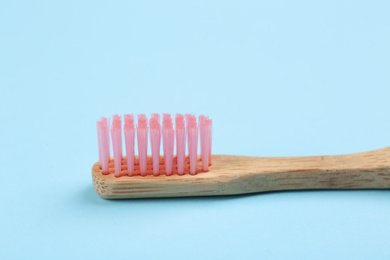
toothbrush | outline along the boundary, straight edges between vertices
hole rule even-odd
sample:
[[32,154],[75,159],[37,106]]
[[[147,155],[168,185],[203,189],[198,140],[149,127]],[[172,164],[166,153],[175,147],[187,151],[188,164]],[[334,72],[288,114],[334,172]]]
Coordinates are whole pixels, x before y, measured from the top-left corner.
[[[117,115],[113,116],[111,130],[111,134],[114,156],[110,158],[109,129],[110,120],[103,118],[97,122],[99,151],[99,161],[94,164],[92,168],[93,185],[98,195],[106,199],[122,199],[145,198],[202,196],[229,195],[276,191],[318,189],[390,189],[390,147],[359,153],[343,155],[296,157],[259,157],[224,155],[211,155],[211,142],[212,122],[207,116],[201,115],[198,119],[192,114],[176,114],[174,131],[171,115],[163,113],[163,121],[161,126],[159,114],[152,114],[148,124],[146,115],[142,114],[138,117],[138,123],[135,128],[134,115],[124,115],[124,133],[126,149],[126,156],[122,156],[121,125],[121,117]],[[150,134],[151,148],[152,155],[147,155],[148,133]],[[135,155],[134,147],[137,134],[138,155]],[[163,142],[163,156],[160,153],[161,138]],[[200,136],[200,153],[198,156],[198,136]],[[173,148],[176,141],[176,155],[173,154]],[[185,155],[187,139],[188,155]]]

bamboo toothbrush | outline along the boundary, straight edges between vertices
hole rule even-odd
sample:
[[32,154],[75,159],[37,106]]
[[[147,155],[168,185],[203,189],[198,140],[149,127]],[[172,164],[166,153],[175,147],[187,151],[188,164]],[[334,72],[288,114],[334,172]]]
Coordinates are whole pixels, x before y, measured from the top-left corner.
[[[111,133],[114,156],[110,157],[109,119],[103,118],[97,122],[99,151],[99,162],[95,163],[92,168],[93,184],[96,191],[103,199],[119,199],[173,197],[206,196],[240,194],[286,190],[325,189],[390,189],[390,147],[360,153],[344,155],[301,157],[258,157],[223,155],[211,155],[211,133],[212,121],[206,116],[199,116],[198,122],[194,115],[176,114],[174,131],[170,114],[163,114],[163,122],[160,126],[160,116],[153,113],[148,123],[146,115],[142,114],[138,117],[138,123],[135,128],[134,115],[124,115],[124,133],[126,149],[126,156],[122,156],[122,136],[121,117],[117,115],[113,117],[111,129]],[[152,155],[147,156],[148,134],[150,135]],[[199,132],[201,153],[197,156],[197,148]],[[135,155],[135,137],[137,135],[138,155]],[[163,155],[160,155],[160,144],[163,139]],[[173,154],[173,148],[176,140],[176,155]],[[187,140],[188,155],[185,154]]]

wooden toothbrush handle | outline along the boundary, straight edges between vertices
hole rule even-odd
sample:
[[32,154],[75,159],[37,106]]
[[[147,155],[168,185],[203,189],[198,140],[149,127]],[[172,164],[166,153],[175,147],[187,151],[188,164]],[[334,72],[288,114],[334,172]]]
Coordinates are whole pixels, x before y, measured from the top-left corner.
[[[243,174],[238,178],[233,179],[229,181],[232,190],[236,190],[240,193],[286,190],[323,189],[390,189],[390,147],[361,153],[344,155],[324,156],[300,157],[236,157],[236,163],[243,165]],[[232,170],[230,174],[238,174],[240,166],[235,165],[231,165]]]
[[[131,177],[127,176],[116,178],[113,173],[103,175],[98,163],[94,164],[92,171],[93,182],[96,192],[102,197],[108,199],[119,199],[142,198],[203,196],[242,194],[272,191],[287,190],[330,189],[390,189],[390,147],[367,152],[345,155],[298,157],[258,157],[223,155],[212,155],[212,165],[207,172],[202,172],[202,164],[199,157],[198,162],[198,175],[192,175],[186,174],[182,176],[175,174],[171,176],[162,175],[155,177],[150,173],[144,177],[137,174]],[[112,166],[113,171],[113,162],[110,162]]]

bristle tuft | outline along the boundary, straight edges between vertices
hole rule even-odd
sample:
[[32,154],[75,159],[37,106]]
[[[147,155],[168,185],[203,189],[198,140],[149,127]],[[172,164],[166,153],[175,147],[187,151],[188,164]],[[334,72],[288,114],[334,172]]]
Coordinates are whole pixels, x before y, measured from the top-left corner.
[[101,125],[101,121],[98,120],[96,123],[97,127],[98,146],[99,158],[99,168],[102,169],[102,163],[103,159],[101,158],[103,158],[102,151],[103,153],[102,142]]
[[140,114],[138,115],[137,136],[138,148],[140,172],[141,176],[146,176],[147,172],[147,148],[148,134],[147,119],[145,114]]
[[176,114],[175,126],[176,132],[176,144],[177,164],[177,171],[178,175],[183,175],[184,173],[185,153],[186,143],[184,117],[182,114]]
[[207,117],[203,115],[202,115],[200,116],[199,117],[200,137],[201,150],[202,170],[204,171],[208,171],[208,168],[210,164],[209,159],[210,161],[210,154],[209,154],[211,147],[210,149],[211,133],[211,120]]
[[198,134],[198,129],[195,115],[187,114],[186,113],[187,125],[187,130],[188,146],[190,165],[190,174],[193,175],[197,174],[197,154]]
[[125,143],[126,151],[127,171],[128,176],[132,176],[134,172],[134,159],[135,155],[134,148],[135,138],[134,119],[134,115],[132,114],[125,114],[124,117],[125,124],[124,125],[124,129]]
[[102,169],[102,173],[104,174],[108,174],[109,172],[110,149],[110,142],[108,126],[108,122],[107,118],[101,116],[101,120],[97,122],[98,134],[99,155],[99,163]]
[[167,175],[171,175],[172,173],[173,156],[174,144],[174,133],[171,115],[169,114],[163,114],[163,144],[164,154],[165,174]]
[[161,131],[161,128],[159,120],[159,114],[152,114],[152,116],[150,120],[150,135],[151,145],[152,155],[153,169],[153,173],[154,177],[159,175],[160,153]]
[[111,131],[111,136],[113,147],[114,160],[115,170],[115,177],[119,177],[121,174],[122,151],[122,136],[121,117],[118,115],[114,115],[113,118],[112,126]]

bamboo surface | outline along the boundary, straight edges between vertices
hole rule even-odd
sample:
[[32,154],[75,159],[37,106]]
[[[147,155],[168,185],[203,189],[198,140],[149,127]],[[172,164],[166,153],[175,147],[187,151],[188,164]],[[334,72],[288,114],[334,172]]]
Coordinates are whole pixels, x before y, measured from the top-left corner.
[[[139,175],[138,158],[136,162],[134,176],[127,176],[126,157],[122,159],[122,177],[114,177],[113,170],[113,160],[110,161],[110,171],[109,175],[103,175],[97,162],[93,165],[92,170],[93,184],[96,191],[103,199],[122,199],[145,198],[202,196],[226,195],[288,190],[323,189],[390,189],[390,146],[377,150],[353,154],[343,155],[298,157],[259,157],[224,155],[212,155],[212,164],[207,172],[202,172],[200,158],[198,158],[198,172],[195,176],[188,173],[189,169],[188,158],[186,158],[186,173],[182,176],[177,175],[175,170],[171,176],[165,176],[164,172],[163,157],[160,158],[160,175],[156,177],[152,175],[151,157],[148,157],[148,175],[144,177]],[[176,164],[174,160],[174,169]]]

